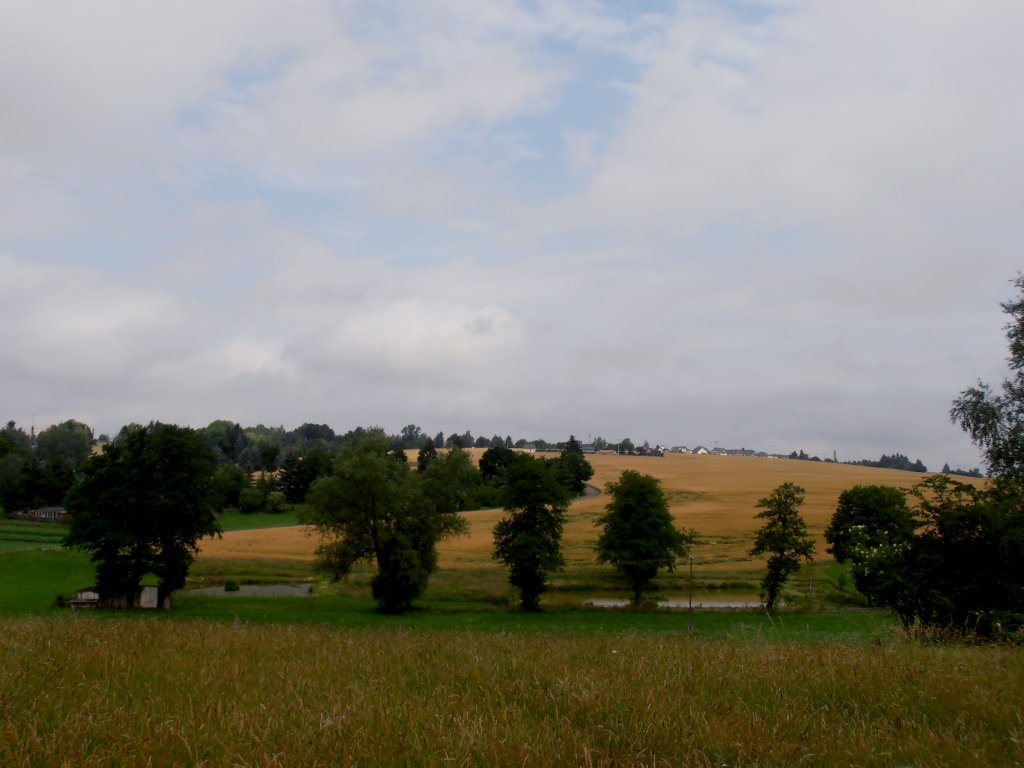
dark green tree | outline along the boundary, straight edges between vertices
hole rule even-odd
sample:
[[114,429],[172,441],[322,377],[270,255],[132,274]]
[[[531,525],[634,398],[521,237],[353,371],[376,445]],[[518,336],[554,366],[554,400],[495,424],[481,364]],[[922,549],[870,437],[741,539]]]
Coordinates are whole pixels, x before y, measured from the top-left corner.
[[540,597],[546,589],[548,575],[564,567],[561,544],[568,501],[568,494],[544,462],[525,454],[519,454],[506,470],[502,501],[506,514],[494,529],[494,557],[510,569],[510,584],[519,590],[521,609],[528,611],[538,611]]
[[325,424],[315,424],[308,422],[304,423],[294,431],[295,441],[308,445],[322,441],[322,442],[331,443],[336,439],[337,435],[331,427]]
[[278,458],[281,452],[281,444],[273,442],[262,442],[258,447],[260,459],[260,469],[265,472],[274,472],[278,469],[277,464]]
[[616,482],[609,482],[605,488],[612,500],[605,506],[606,512],[595,521],[602,530],[597,543],[598,562],[610,564],[630,582],[635,605],[641,602],[643,590],[662,567],[673,571],[676,559],[686,557],[688,545],[693,541],[692,533],[681,531],[674,526],[667,499],[658,479],[632,470],[624,470]]
[[755,506],[762,510],[754,517],[767,521],[756,533],[754,545],[750,552],[751,556],[768,555],[767,572],[762,581],[762,595],[767,610],[773,609],[779,593],[790,576],[800,569],[801,558],[809,563],[813,558],[814,542],[807,535],[806,523],[798,511],[804,500],[804,489],[788,482],[777,487],[770,496],[760,499]]
[[160,605],[169,605],[170,594],[184,585],[187,574],[197,552],[200,538],[219,533],[212,502],[211,482],[215,465],[214,456],[201,436],[190,428],[154,423],[147,426],[123,430],[116,441],[107,445],[102,454],[92,456],[83,467],[82,478],[68,493],[67,508],[74,517],[64,545],[88,551],[97,568],[97,585],[102,597],[108,599],[124,595],[129,605],[133,603],[143,576],[152,572],[159,580]]
[[219,466],[214,473],[211,484],[215,509],[221,511],[241,508],[240,494],[246,489],[252,489],[252,481],[250,475],[237,465],[230,461]]
[[417,459],[417,471],[422,473],[426,471],[430,464],[437,459],[438,455],[434,441],[428,437],[425,442],[418,452]]
[[862,566],[872,574],[871,594],[877,604],[892,608],[907,627],[915,622],[973,634],[991,635],[1001,630],[1012,630],[1024,624],[1024,512],[1019,494],[1009,485],[997,482],[985,489],[940,475],[927,478],[912,489],[920,528],[910,541],[864,549]]
[[89,426],[72,419],[45,429],[38,434],[36,440],[36,460],[38,465],[35,493],[38,502],[47,505],[62,505],[66,493],[75,482],[82,468],[92,451],[93,431]]
[[316,481],[310,490],[307,522],[314,525],[322,539],[317,554],[319,567],[335,579],[347,576],[358,561],[375,562],[377,572],[371,582],[372,592],[382,611],[393,613],[408,610],[413,600],[426,588],[429,576],[436,568],[436,543],[442,539],[466,531],[466,522],[457,514],[456,501],[459,491],[450,489],[445,479],[432,486],[430,481],[446,467],[446,457],[432,462],[424,475],[412,472],[407,462],[401,462],[388,452],[390,441],[382,429],[366,430],[354,446],[344,448],[339,454],[329,475]]
[[419,426],[414,424],[409,424],[402,428],[399,438],[401,447],[405,449],[418,449],[422,447],[427,439],[427,435],[424,434]]
[[824,533],[825,540],[830,545],[827,551],[833,555],[837,562],[842,563],[854,557],[853,547],[874,547],[889,541],[904,541],[914,534],[916,523],[907,502],[906,493],[900,488],[878,485],[862,486],[858,485],[844,491],[840,494],[835,512]]
[[249,439],[245,432],[239,424],[226,420],[215,420],[202,430],[201,434],[213,451],[219,462],[231,461],[244,465],[243,455],[249,444]]
[[36,464],[30,437],[11,420],[0,432],[0,507],[8,512],[26,509],[31,505],[33,490]]
[[557,478],[569,491],[572,496],[582,496],[586,491],[586,483],[594,474],[593,468],[585,456],[580,442],[572,434],[560,454],[555,470]]
[[884,601],[883,595],[891,591],[892,568],[882,568],[877,561],[881,555],[889,556],[900,550],[912,540],[917,523],[908,505],[905,491],[889,486],[872,485],[868,486],[855,486],[842,492],[839,497],[837,508],[824,534],[830,552],[839,563],[850,562],[854,583],[858,591],[867,598],[870,604],[877,605]]
[[291,450],[284,458],[280,478],[280,485],[287,501],[294,504],[303,503],[311,486],[316,479],[325,475],[330,471],[334,455],[325,441],[315,441],[303,454],[299,448]]
[[497,446],[485,450],[479,460],[479,469],[484,481],[496,486],[501,484],[505,469],[516,460],[518,454],[514,451],[503,446]]

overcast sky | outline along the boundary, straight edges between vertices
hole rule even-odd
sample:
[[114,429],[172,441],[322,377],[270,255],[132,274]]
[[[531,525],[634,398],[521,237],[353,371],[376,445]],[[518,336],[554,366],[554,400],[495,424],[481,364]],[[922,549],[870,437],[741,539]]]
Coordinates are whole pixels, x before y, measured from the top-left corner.
[[930,465],[977,466],[979,454],[947,415],[952,398],[979,379],[998,382],[1005,373],[1004,314],[1024,245],[1024,4],[1018,0],[950,1],[625,2],[458,0],[411,2],[174,2],[1,0],[0,10],[0,418],[40,426],[74,417],[110,434],[128,422],[164,421],[200,426],[219,418],[291,428],[310,420],[344,431],[361,424],[565,440],[569,436],[833,454],[846,461],[899,451]]

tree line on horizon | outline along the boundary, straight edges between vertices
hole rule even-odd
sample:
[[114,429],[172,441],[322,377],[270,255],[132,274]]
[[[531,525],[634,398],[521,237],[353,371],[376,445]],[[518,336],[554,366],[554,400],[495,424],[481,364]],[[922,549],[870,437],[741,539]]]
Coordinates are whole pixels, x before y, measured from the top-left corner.
[[[250,428],[221,418],[197,430],[214,455],[219,471],[217,483],[224,496],[223,507],[245,511],[282,511],[285,503],[300,503],[313,480],[323,472],[334,453],[357,442],[369,428],[360,426],[340,434],[328,425],[307,422],[291,430],[259,424]],[[30,434],[10,420],[0,431],[0,513],[63,505],[65,496],[80,475],[88,456],[141,425],[126,424],[113,439],[104,433],[95,438],[93,428],[73,418]],[[430,443],[435,449],[478,448],[534,449],[541,452],[559,452],[566,444],[537,438],[530,440],[499,435],[474,437],[470,432],[430,435],[417,425],[409,424],[396,434],[386,435],[390,451],[416,451]],[[586,448],[594,451],[613,450],[621,454],[662,455],[646,442],[638,445],[628,438],[612,443],[598,436]],[[878,461],[864,460],[846,463],[919,472],[928,471],[919,459],[913,462],[898,452],[890,456],[883,454]],[[982,477],[980,470],[950,469],[946,463],[941,474],[974,477]],[[799,451],[789,454],[790,459],[832,462]],[[275,478],[260,477],[258,473],[275,473]]]

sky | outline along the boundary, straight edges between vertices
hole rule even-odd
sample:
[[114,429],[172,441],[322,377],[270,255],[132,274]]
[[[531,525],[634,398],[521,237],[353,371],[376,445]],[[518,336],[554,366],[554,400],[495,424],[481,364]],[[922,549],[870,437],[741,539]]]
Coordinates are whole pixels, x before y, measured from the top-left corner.
[[325,422],[341,433],[359,425],[560,440],[569,437],[807,453],[853,461],[899,451],[934,468],[979,466],[980,454],[948,416],[951,400],[978,380],[998,383],[1006,374],[1003,302],[1011,298],[1024,242],[1024,4],[1016,0],[638,2],[583,0],[273,1],[0,0],[0,419],[40,427],[73,417],[111,435],[125,423],[157,420],[200,427],[216,419],[286,426]]

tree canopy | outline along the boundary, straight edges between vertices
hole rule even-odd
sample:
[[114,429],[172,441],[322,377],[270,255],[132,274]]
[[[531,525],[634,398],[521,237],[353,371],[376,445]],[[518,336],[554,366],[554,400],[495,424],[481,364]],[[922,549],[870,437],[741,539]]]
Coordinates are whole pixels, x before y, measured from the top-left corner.
[[150,572],[158,578],[161,605],[166,605],[171,592],[182,587],[197,551],[200,538],[220,532],[213,510],[211,484],[216,461],[201,436],[189,428],[152,422],[148,427],[133,427],[125,430],[98,455],[94,455],[83,465],[82,478],[68,493],[67,510],[74,516],[64,545],[88,551],[97,569],[97,586],[103,599],[123,598],[132,605],[143,577]]
[[990,635],[1020,626],[1024,607],[1024,526],[1020,495],[998,484],[985,489],[940,475],[925,479],[911,490],[919,529],[913,536],[864,548],[857,556],[868,577],[865,591],[874,603],[892,608],[907,626],[915,622],[962,632]]
[[624,470],[616,482],[609,482],[605,488],[612,500],[606,505],[606,512],[595,521],[602,530],[597,543],[598,561],[610,564],[630,582],[634,597],[634,603],[640,603],[643,590],[661,568],[673,569],[676,559],[686,556],[688,544],[693,540],[692,534],[678,530],[674,525],[666,496],[659,481],[654,477],[631,470]]
[[767,571],[762,580],[762,594],[767,610],[772,609],[782,588],[790,576],[800,568],[801,559],[811,562],[815,543],[807,535],[806,523],[798,511],[804,500],[804,489],[788,482],[779,486],[767,497],[760,499],[754,507],[763,510],[754,517],[767,521],[756,533],[754,546],[750,551],[751,557],[768,554]]
[[569,495],[544,462],[527,454],[518,454],[515,460],[505,469],[502,502],[506,514],[494,529],[494,557],[506,565],[510,571],[509,582],[520,592],[520,607],[527,611],[538,611],[540,597],[547,588],[548,575],[565,567],[561,544]]
[[474,469],[463,452],[453,451],[432,461],[424,473],[415,472],[404,462],[389,454],[390,438],[380,429],[367,430],[354,445],[344,448],[338,455],[329,474],[316,481],[310,489],[307,521],[315,526],[322,539],[317,551],[318,566],[336,580],[348,575],[357,561],[375,562],[377,571],[371,582],[372,593],[383,612],[403,612],[425,590],[430,575],[437,567],[436,544],[443,538],[465,532],[467,524],[457,513]]
[[884,595],[891,586],[886,582],[892,571],[876,567],[876,553],[901,551],[913,537],[917,522],[907,503],[906,493],[901,489],[888,486],[856,486],[841,492],[836,510],[823,536],[830,546],[828,550],[839,563],[850,562],[855,586],[872,605],[884,604]]
[[555,470],[557,478],[569,491],[572,496],[582,496],[586,491],[586,483],[593,476],[594,471],[591,465],[584,455],[582,444],[571,434],[569,439],[560,453]]

